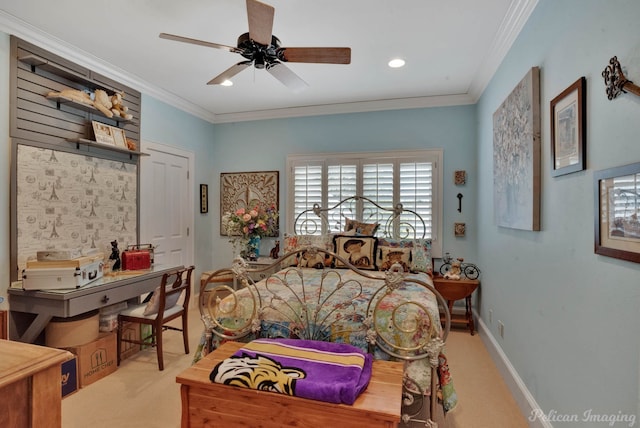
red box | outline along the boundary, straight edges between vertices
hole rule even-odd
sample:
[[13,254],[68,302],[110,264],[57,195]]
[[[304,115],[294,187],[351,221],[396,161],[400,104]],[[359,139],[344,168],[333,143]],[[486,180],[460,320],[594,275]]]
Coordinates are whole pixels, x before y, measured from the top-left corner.
[[121,261],[123,271],[124,270],[134,270],[149,269],[151,265],[150,251],[140,250],[125,250],[122,254]]

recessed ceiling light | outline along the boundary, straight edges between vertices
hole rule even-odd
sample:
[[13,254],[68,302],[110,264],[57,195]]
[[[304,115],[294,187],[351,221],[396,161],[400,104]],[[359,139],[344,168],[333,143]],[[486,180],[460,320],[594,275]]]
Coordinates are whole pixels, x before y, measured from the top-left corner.
[[398,59],[393,59],[388,63],[389,67],[394,68],[399,68],[404,66],[405,65],[405,61],[402,59],[396,58]]
[[233,82],[227,79],[228,80],[224,80],[221,84],[221,86],[232,86],[233,84]]

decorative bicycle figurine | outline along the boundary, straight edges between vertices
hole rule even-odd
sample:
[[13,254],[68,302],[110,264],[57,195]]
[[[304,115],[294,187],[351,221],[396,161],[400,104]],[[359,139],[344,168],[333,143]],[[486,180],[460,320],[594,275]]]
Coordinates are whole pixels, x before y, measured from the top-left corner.
[[[479,268],[475,264],[469,263],[464,263],[462,258],[455,259],[460,263],[460,271],[467,279],[474,280],[478,278],[480,274]],[[443,263],[440,268],[440,272],[444,277],[451,268],[453,259],[448,251],[443,257]]]

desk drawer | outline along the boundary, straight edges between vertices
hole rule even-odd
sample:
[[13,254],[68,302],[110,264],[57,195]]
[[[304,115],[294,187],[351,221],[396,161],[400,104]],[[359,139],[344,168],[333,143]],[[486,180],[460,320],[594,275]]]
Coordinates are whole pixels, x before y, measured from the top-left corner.
[[68,301],[69,316],[73,316],[93,310],[131,299],[145,292],[143,290],[138,294],[132,292],[135,287],[118,287],[75,298]]

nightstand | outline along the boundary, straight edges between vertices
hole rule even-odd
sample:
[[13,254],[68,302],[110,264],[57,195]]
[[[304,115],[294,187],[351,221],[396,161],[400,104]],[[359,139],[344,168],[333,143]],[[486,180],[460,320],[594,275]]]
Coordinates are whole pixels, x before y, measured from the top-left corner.
[[[469,327],[471,335],[474,335],[475,330],[472,309],[471,296],[480,284],[479,280],[459,279],[461,280],[446,279],[439,275],[434,275],[433,282],[436,289],[448,303],[448,308],[451,315],[451,323],[462,323]],[[461,299],[465,299],[465,315],[454,315],[452,312],[454,302]]]
[[266,269],[266,270],[257,272],[249,272],[248,274],[251,279],[255,282],[259,281],[270,276],[275,273],[279,270],[279,266],[277,265],[269,269],[266,268],[270,265],[276,260],[269,257],[258,257],[258,259],[254,261],[247,261],[248,265],[250,269]]

